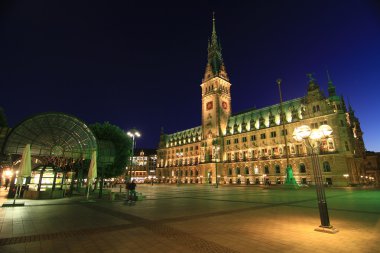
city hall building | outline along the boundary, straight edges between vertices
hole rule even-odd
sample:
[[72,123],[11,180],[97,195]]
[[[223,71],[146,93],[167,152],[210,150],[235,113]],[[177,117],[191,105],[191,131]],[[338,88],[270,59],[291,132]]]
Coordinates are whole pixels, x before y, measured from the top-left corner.
[[[179,183],[260,184],[268,183],[281,184],[286,180],[287,153],[295,180],[300,184],[314,184],[313,169],[311,160],[304,144],[294,141],[292,134],[295,128],[305,124],[314,129],[325,123],[332,127],[332,135],[320,142],[319,158],[324,181],[328,184],[345,186],[349,184],[357,184],[376,179],[365,175],[366,166],[376,166],[376,156],[372,162],[366,155],[360,124],[351,107],[347,110],[343,97],[336,95],[335,88],[331,80],[328,81],[328,92],[327,97],[323,92],[314,78],[310,74],[306,96],[286,101],[281,104],[277,104],[259,109],[254,109],[239,113],[232,113],[231,106],[233,99],[233,94],[230,81],[224,64],[215,28],[215,19],[213,25],[211,39],[208,46],[208,60],[204,76],[201,84],[202,110],[202,125],[171,134],[161,133],[159,145],[157,152],[157,178],[163,182]],[[288,153],[285,149],[285,137],[287,141]],[[284,118],[284,128],[280,118]],[[282,110],[284,117],[280,117]]]

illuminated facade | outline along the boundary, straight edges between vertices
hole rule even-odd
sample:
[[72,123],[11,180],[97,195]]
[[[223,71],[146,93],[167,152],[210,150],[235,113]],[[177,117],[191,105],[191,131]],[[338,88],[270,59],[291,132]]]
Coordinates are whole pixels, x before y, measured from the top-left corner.
[[136,152],[132,158],[132,179],[136,180],[139,183],[146,182],[156,178],[156,171],[157,165],[156,163],[157,159],[157,155],[155,150],[149,149],[145,149],[137,152]]
[[214,183],[218,180],[219,184],[261,184],[268,182],[282,184],[285,180],[286,157],[284,133],[287,139],[290,162],[296,182],[304,184],[314,183],[311,160],[304,145],[295,142],[292,137],[293,130],[300,125],[309,125],[312,129],[324,124],[329,124],[333,130],[332,137],[322,141],[319,158],[322,167],[324,180],[327,184],[344,185],[351,183],[360,183],[360,177],[365,174],[365,149],[360,124],[351,107],[347,110],[343,98],[336,95],[335,87],[329,77],[328,88],[328,96],[324,95],[316,80],[310,74],[306,96],[283,102],[283,108],[286,130],[283,131],[280,115],[280,104],[233,114],[231,110],[231,85],[224,64],[215,28],[215,21],[213,20],[212,36],[208,46],[208,60],[201,86],[202,106],[202,125],[197,127],[170,134],[161,133],[159,147],[157,151],[157,176],[162,182],[201,183]]

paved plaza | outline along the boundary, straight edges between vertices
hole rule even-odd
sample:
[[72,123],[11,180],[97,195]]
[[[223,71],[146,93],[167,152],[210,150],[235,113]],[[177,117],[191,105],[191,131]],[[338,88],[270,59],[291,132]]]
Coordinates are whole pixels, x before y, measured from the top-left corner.
[[[335,235],[313,231],[320,223],[314,188],[302,188],[298,190],[287,190],[274,185],[267,188],[256,186],[222,186],[218,188],[204,185],[138,185],[137,190],[146,197],[142,200],[130,205],[119,199],[112,201],[105,198],[94,202],[83,202],[83,196],[52,200],[16,200],[25,203],[24,207],[0,207],[0,252],[64,252],[68,253],[79,252],[167,252],[285,252],[380,252],[380,190],[371,188],[366,189],[352,188],[330,188],[326,190],[331,224],[341,231]],[[12,202],[4,198],[6,192],[2,189],[0,203]]]

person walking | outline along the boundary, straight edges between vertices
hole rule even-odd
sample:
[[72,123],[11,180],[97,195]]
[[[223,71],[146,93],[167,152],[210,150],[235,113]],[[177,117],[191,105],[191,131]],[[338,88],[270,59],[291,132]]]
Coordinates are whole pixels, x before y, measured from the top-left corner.
[[135,188],[136,190],[136,184],[134,179],[132,182],[127,185],[128,187],[128,198],[129,202],[135,202],[136,200],[136,193]]

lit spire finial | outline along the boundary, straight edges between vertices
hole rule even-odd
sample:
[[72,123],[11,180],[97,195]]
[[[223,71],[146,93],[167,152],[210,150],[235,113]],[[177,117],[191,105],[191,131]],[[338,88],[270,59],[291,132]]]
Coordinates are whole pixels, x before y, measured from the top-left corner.
[[332,83],[328,69],[326,69],[327,76],[329,84],[331,81]]

